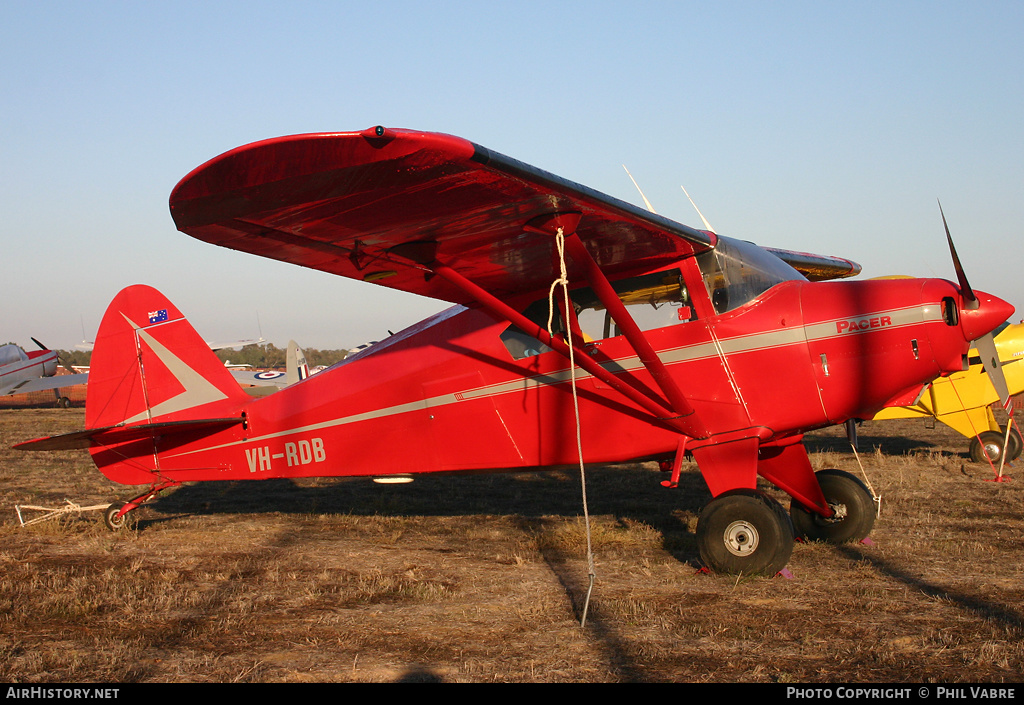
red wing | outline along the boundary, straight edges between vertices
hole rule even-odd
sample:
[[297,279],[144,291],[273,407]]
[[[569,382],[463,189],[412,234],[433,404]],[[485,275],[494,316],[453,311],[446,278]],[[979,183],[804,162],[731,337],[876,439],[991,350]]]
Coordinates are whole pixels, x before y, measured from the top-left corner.
[[197,168],[176,186],[169,203],[177,228],[199,239],[222,246],[452,302],[469,303],[466,294],[408,261],[430,262],[435,256],[499,297],[545,290],[557,273],[550,236],[524,229],[527,224],[560,213],[581,213],[577,232],[608,276],[671,262],[708,248],[716,240],[713,235],[687,227],[450,135],[377,128],[360,132],[299,135],[268,140],[237,148]]

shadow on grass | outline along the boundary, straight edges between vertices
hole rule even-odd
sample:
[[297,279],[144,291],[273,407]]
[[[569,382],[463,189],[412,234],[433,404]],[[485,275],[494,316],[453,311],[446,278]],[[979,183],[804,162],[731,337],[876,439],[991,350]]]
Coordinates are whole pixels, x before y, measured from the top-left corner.
[[[157,498],[147,506],[153,512],[168,514],[282,513],[411,516],[452,516],[482,514],[497,514],[531,516],[575,516],[583,514],[579,473],[575,469],[518,473],[418,475],[413,483],[395,485],[375,484],[368,478],[324,478],[313,480],[276,479],[257,481],[204,482],[184,485]],[[711,497],[697,472],[682,475],[678,489],[665,489],[658,483],[665,477],[656,471],[629,466],[598,466],[587,469],[587,491],[591,514],[623,514],[641,521],[677,508],[698,511]]]
[[861,551],[855,544],[846,544],[835,547],[852,561],[867,561],[879,572],[929,596],[954,605],[961,610],[978,618],[989,621],[1003,630],[1014,639],[1019,639],[1024,627],[1024,616],[1019,612],[985,599],[963,592],[947,589],[914,576],[888,561]]
[[[915,452],[932,450],[936,448],[935,444],[927,441],[897,436],[858,436],[858,452],[862,454],[873,453],[878,449],[885,455],[903,455]],[[845,435],[810,435],[804,437],[804,443],[809,453],[822,452],[851,453],[851,447]]]
[[[183,486],[147,504],[138,526],[142,531],[181,516],[240,515],[274,513],[299,515],[316,514],[409,517],[439,517],[489,515],[510,516],[525,533],[542,533],[549,518],[575,518],[583,514],[580,481],[577,469],[528,473],[418,476],[413,483],[402,485],[378,485],[367,479],[270,480],[247,482],[207,482]],[[648,466],[626,465],[587,468],[587,496],[590,516],[611,515],[621,523],[642,522],[660,533],[665,550],[681,563],[696,564],[699,560],[695,540],[679,513],[698,513],[711,497],[699,472],[683,473],[677,489],[667,489],[658,484],[666,477]],[[604,651],[608,663],[624,682],[643,682],[644,670],[633,661],[628,644],[615,623],[591,604],[586,628]],[[582,615],[588,584],[587,570],[577,556],[565,556],[558,548],[542,548],[543,559],[559,582],[578,621]],[[413,670],[403,675],[399,682],[439,682],[442,678],[431,670]],[[263,550],[269,556],[287,553],[287,540],[283,536]],[[182,622],[172,632],[185,632],[199,625]]]
[[[204,482],[182,486],[157,498],[140,511],[138,529],[143,530],[181,516],[266,514],[382,516],[397,517],[448,517],[486,515],[513,516],[527,523],[541,517],[577,517],[583,515],[580,479],[577,469],[547,471],[461,475],[445,474],[417,476],[413,483],[398,485],[380,485],[367,478],[333,478],[310,480],[277,479],[257,481]],[[697,562],[696,542],[679,513],[698,514],[711,497],[699,472],[684,472],[676,489],[666,489],[659,484],[666,476],[647,465],[587,467],[587,495],[590,515],[613,515],[618,521],[643,523],[662,534],[664,550],[681,562]]]

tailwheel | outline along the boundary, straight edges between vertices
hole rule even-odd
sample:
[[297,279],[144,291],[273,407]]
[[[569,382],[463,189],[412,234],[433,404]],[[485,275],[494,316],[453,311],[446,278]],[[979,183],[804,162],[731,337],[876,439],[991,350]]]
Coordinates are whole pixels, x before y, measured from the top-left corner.
[[832,517],[826,518],[804,507],[795,501],[791,503],[790,513],[796,535],[810,541],[823,541],[831,543],[841,543],[864,540],[872,530],[875,519],[874,501],[870,492],[861,481],[849,473],[835,469],[826,469],[815,473],[827,502],[834,512]]
[[120,511],[125,505],[122,503],[114,502],[104,512],[104,522],[109,529],[113,531],[120,531],[124,529],[134,529],[137,524],[137,517],[132,509],[119,516]]
[[[970,457],[974,462],[983,463],[989,462],[996,464],[1001,463],[1005,436],[1005,428],[1002,432],[992,431],[984,431],[972,439],[969,446]],[[1010,461],[1019,456],[1021,445],[1020,435],[1015,429],[1011,429],[1009,449],[1006,460]]]
[[773,576],[788,564],[793,548],[794,534],[789,518],[779,503],[758,490],[739,489],[723,493],[708,503],[699,517],[696,531],[700,555],[706,566],[715,572],[747,575],[758,574]]

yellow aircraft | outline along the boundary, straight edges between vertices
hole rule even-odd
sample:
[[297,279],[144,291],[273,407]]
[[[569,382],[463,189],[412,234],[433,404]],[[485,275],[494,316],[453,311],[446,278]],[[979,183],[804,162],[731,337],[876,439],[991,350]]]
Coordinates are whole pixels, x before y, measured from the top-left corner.
[[[932,416],[964,436],[972,439],[969,448],[971,458],[976,462],[1000,463],[1007,431],[997,423],[991,407],[1000,397],[984,369],[980,355],[975,348],[969,353],[969,368],[965,371],[937,379],[925,388],[913,405],[886,408],[877,414],[875,420],[928,417]],[[995,331],[995,347],[1005,376],[1009,395],[1024,393],[1024,322],[1016,324],[1005,323]],[[1011,427],[1005,462],[1012,461],[1020,455],[1024,444],[1017,428]]]

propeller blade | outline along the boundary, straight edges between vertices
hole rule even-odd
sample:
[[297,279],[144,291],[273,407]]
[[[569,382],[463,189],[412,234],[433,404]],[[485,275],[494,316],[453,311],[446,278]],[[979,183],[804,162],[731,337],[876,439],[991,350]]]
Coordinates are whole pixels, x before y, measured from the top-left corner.
[[[991,330],[972,341],[981,359],[983,367],[1000,399],[1004,409],[1009,411],[1010,397],[1006,380]],[[964,302],[963,312],[976,311],[980,314],[981,302],[970,285],[956,251],[944,213],[939,201],[940,213],[946,233],[948,244]],[[1006,458],[1006,450],[1009,446],[1009,439],[1012,420],[1012,414],[1007,428],[997,474],[1000,479]],[[975,326],[969,326],[965,320],[962,325],[965,333]],[[985,318],[991,318],[999,309],[991,309]],[[989,328],[986,323],[984,327],[980,329]]]
[[1012,412],[1010,412],[1010,396],[1007,383],[994,341],[994,337],[991,332],[974,342],[982,361],[983,366],[999,397],[1004,410],[1008,412],[1010,417],[1006,427],[1006,431],[1003,444],[1003,451],[1000,455],[999,467],[997,471],[997,477],[1002,479],[1007,452],[1010,447],[1010,436],[1012,425]]
[[[1009,396],[1008,387],[995,344],[993,333],[989,332],[975,340],[974,344],[980,355],[983,366],[991,381],[1005,409],[1009,407]],[[950,251],[961,290],[966,310],[977,310],[980,306],[980,302],[970,285],[957,254],[943,210],[939,201],[940,214],[942,218]]]
[[64,360],[62,356],[58,356],[58,363],[70,374],[77,374],[76,370]]
[[1007,383],[994,341],[994,336],[990,333],[973,342],[982,360],[983,366],[991,381],[1005,410],[1008,406],[1010,396]]
[[950,251],[960,287],[965,301],[965,307],[969,310],[973,310],[979,307],[979,302],[972,289],[968,281],[958,256],[941,206],[941,202],[939,202],[940,214],[942,218]]
[[40,349],[45,350],[49,350],[49,348],[48,348],[39,341],[33,337],[29,337]]

